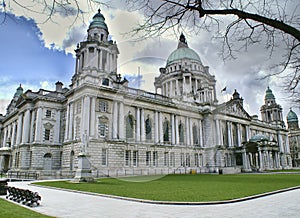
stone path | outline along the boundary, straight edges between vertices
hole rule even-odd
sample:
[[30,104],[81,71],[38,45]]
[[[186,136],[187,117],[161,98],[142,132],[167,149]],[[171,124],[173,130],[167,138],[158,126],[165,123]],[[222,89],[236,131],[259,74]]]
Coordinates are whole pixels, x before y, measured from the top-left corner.
[[10,182],[8,186],[12,186],[37,191],[42,197],[41,205],[32,209],[38,212],[52,216],[59,217],[99,217],[103,218],[110,217],[114,218],[123,217],[139,217],[143,218],[154,217],[176,217],[180,218],[191,217],[255,217],[261,217],[265,218],[270,217],[300,217],[300,189],[295,190],[255,199],[247,201],[229,204],[215,205],[192,206],[180,205],[159,205],[135,202],[98,196],[77,193],[33,186],[30,186],[28,182]]

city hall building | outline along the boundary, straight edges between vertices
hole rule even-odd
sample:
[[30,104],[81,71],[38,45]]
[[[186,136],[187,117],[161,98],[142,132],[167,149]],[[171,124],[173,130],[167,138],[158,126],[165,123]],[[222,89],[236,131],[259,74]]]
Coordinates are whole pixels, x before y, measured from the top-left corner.
[[6,114],[0,117],[0,169],[15,174],[37,173],[39,178],[50,178],[73,177],[78,165],[78,154],[85,148],[91,165],[92,175],[97,176],[143,175],[177,173],[197,173],[216,172],[233,173],[290,168],[292,163],[290,153],[288,133],[283,120],[282,109],[276,102],[272,90],[267,87],[264,102],[261,108],[261,120],[256,116],[250,116],[243,107],[243,101],[236,89],[229,101],[219,104],[217,98],[215,77],[209,72],[209,67],[203,65],[198,54],[189,47],[184,35],[180,36],[177,48],[169,55],[165,66],[159,69],[160,75],[154,79],[155,93],[129,87],[126,79],[116,72],[119,52],[116,42],[108,40],[109,32],[104,17],[99,11],[93,18],[87,31],[87,40],[79,43],[76,49],[76,61],[75,72],[68,88],[58,81],[55,90],[24,91],[20,84],[9,105]]

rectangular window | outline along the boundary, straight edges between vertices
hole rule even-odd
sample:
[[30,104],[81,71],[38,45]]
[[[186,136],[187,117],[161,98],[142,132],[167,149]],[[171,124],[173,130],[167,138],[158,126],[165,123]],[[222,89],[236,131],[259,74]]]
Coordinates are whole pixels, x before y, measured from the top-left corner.
[[102,149],[102,164],[103,166],[107,166],[107,149],[103,148],[105,149]]
[[190,154],[186,154],[186,166],[189,167],[190,167]]
[[133,166],[138,166],[138,151],[133,151]]
[[45,129],[44,140],[49,141],[50,137],[50,129]]
[[150,166],[151,160],[151,153],[152,152],[148,151],[146,153],[146,166]]
[[171,152],[170,155],[170,166],[176,167],[175,166],[175,156],[174,152]]
[[106,101],[100,101],[99,104],[99,108],[100,112],[107,112],[108,110],[108,102]]
[[184,153],[182,153],[180,154],[181,162],[181,166],[185,166],[185,164]]
[[169,166],[169,153],[168,152],[164,152],[164,166]]
[[157,166],[158,164],[158,155],[157,151],[154,151],[153,154],[153,166]]
[[104,123],[99,123],[98,128],[98,132],[100,136],[101,137],[105,137],[106,135],[106,124]]
[[131,158],[131,151],[130,150],[126,150],[125,153],[125,166],[130,166]]
[[46,110],[46,118],[51,118],[51,112],[52,114],[51,110]]
[[199,167],[199,155],[197,153],[194,155],[195,161],[195,166],[198,167]]

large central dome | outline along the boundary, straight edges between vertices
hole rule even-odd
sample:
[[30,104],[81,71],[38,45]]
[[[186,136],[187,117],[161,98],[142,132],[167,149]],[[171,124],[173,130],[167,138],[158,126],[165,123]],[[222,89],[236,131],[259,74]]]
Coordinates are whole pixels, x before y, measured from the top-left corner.
[[167,65],[170,64],[175,61],[183,59],[189,59],[197,61],[201,63],[200,57],[199,56],[193,49],[189,48],[185,39],[185,36],[182,34],[181,33],[180,40],[178,46],[178,48],[172,52],[169,56],[167,60]]

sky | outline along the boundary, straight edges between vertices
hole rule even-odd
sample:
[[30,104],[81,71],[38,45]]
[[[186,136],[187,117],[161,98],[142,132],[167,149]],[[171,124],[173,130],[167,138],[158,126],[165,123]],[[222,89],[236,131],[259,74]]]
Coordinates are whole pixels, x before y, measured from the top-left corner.
[[[51,20],[46,21],[45,15],[35,13],[18,7],[11,2],[4,7],[10,13],[3,13],[3,2],[0,6],[0,40],[1,46],[0,61],[0,113],[5,114],[7,107],[20,83],[25,91],[29,89],[36,92],[39,88],[54,90],[56,81],[62,81],[65,87],[69,86],[75,69],[74,52],[77,43],[86,39],[86,31],[93,16],[97,11],[97,6],[91,8],[87,5],[80,5],[82,10],[86,12],[83,19],[75,19],[73,10],[66,11],[56,10]],[[283,115],[286,116],[291,106],[285,93],[280,85],[281,81],[277,78],[261,79],[261,75],[277,62],[280,55],[270,58],[268,52],[260,45],[249,47],[247,51],[240,51],[237,58],[224,61],[221,56],[221,42],[211,36],[211,32],[201,31],[197,35],[186,33],[188,45],[198,53],[204,65],[209,66],[210,73],[216,77],[217,83],[217,91],[219,103],[229,100],[235,88],[244,99],[244,107],[250,115],[256,114],[260,116],[260,106],[264,104],[265,91],[269,85],[272,90],[277,102],[283,107]],[[159,68],[165,66],[168,56],[177,46],[179,34],[164,36],[136,41],[131,34],[127,34],[142,20],[143,16],[139,11],[129,12],[123,1],[115,1],[111,0],[109,8],[101,4],[101,13],[105,16],[111,39],[117,42],[120,53],[118,60],[118,73],[120,73],[130,81],[132,86],[137,86],[138,68],[140,68],[140,88],[145,90],[154,92],[154,78],[159,75]],[[33,5],[36,11],[40,10],[41,5]],[[292,108],[296,113],[300,114],[298,108]],[[24,0],[29,6],[31,1]],[[226,86],[226,92],[220,92]]]

